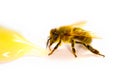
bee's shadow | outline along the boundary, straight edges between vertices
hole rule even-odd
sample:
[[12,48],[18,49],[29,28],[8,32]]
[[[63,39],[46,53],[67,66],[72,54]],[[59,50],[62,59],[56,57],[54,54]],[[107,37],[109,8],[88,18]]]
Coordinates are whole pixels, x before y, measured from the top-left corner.
[[[61,48],[60,46],[59,48],[55,50],[53,54],[48,57],[51,59],[58,59],[62,60],[60,59],[64,60],[68,60],[75,59],[74,55],[72,54],[72,50],[70,45],[64,45],[64,46],[63,48],[63,44]],[[81,45],[76,45],[75,48],[76,49],[77,59],[80,58],[86,58],[90,57],[94,57],[97,55],[95,55],[90,52],[84,47]]]

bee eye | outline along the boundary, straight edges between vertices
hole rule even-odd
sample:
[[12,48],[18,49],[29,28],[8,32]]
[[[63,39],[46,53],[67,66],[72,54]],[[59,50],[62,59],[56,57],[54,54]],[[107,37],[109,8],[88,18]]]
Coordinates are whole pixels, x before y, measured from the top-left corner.
[[58,36],[58,34],[55,34],[54,37],[57,38]]
[[54,35],[58,35],[58,33],[56,32],[53,33]]
[[52,29],[51,32],[51,34],[56,35],[58,35],[57,30],[58,29]]

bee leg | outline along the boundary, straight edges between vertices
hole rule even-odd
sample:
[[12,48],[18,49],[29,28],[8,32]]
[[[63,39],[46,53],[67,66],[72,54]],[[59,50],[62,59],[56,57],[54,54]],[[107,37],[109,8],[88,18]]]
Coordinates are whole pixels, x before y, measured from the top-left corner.
[[105,57],[105,55],[100,54],[98,50],[94,49],[92,46],[84,44],[84,46],[88,48],[92,53]]
[[48,47],[51,52],[51,47],[50,49],[51,45],[55,42],[51,42]]
[[73,39],[71,42],[72,52],[75,57],[77,57],[75,48],[74,47],[75,43]]
[[52,53],[57,49],[61,42],[61,39],[56,46],[54,48],[48,55],[54,54]]
[[94,49],[92,46],[85,44],[81,42],[75,42],[81,44],[82,44],[89,50],[93,53],[101,56],[105,57],[105,55],[100,54],[98,50]]

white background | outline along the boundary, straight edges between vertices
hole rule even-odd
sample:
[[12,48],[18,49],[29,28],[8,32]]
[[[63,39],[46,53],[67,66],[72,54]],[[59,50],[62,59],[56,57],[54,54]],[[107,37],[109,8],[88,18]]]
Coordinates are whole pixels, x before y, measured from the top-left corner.
[[[3,64],[0,64],[0,79],[24,79],[22,78],[29,79],[58,79],[56,78],[63,79],[96,79],[104,79],[102,78],[109,79],[107,78],[115,79],[119,79],[120,77],[119,75],[120,71],[119,64],[120,56],[119,58],[120,52],[119,39],[120,29],[119,31],[120,23],[120,4],[119,0],[0,0],[0,24],[7,27],[11,28],[19,32],[27,38],[32,42],[37,44],[44,48],[45,46],[45,42],[40,43],[41,40],[46,41],[49,34],[49,30],[53,28],[53,27],[57,27],[63,25],[70,24],[76,22],[85,20],[88,21],[87,25],[84,27],[96,33],[102,37],[102,39],[94,40],[92,44],[93,46],[99,50],[103,55],[104,53],[106,57],[104,58],[94,55],[88,51],[84,50],[81,47],[78,51],[78,58],[74,58],[72,54],[69,52],[72,52],[63,46],[65,48],[59,48],[53,55],[49,57],[47,56],[42,57],[29,56],[25,56],[17,60]],[[85,52],[88,52],[88,54],[84,55]]]

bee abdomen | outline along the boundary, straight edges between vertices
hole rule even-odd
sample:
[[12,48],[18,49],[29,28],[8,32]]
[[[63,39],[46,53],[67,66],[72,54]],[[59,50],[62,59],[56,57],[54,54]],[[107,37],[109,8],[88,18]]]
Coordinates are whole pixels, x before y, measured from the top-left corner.
[[86,44],[90,44],[92,42],[92,38],[83,36],[75,36],[74,39],[77,39],[75,40],[80,41]]

